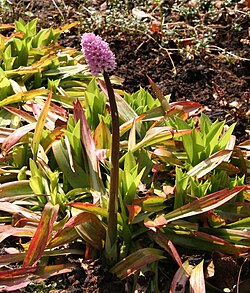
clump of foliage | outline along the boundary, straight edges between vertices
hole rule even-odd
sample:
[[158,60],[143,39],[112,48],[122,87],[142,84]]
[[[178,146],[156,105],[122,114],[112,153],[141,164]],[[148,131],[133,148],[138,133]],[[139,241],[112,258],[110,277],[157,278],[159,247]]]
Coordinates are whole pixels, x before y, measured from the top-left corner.
[[[130,288],[133,293],[140,272],[151,271],[155,272],[153,283],[156,291],[158,287],[157,272],[169,259],[173,259],[179,267],[172,282],[171,292],[176,292],[179,285],[185,288],[188,281],[191,289],[197,292],[205,291],[205,272],[212,261],[210,252],[217,251],[239,257],[249,252],[249,190],[244,177],[249,175],[249,162],[246,151],[249,147],[249,141],[235,146],[234,125],[227,126],[224,121],[212,121],[200,111],[202,105],[188,101],[171,103],[149,77],[150,83],[155,93],[155,99],[143,89],[131,94],[118,90],[112,90],[107,76],[92,77],[81,53],[73,49],[60,47],[56,42],[61,32],[71,27],[42,30],[36,33],[36,20],[26,23],[19,19],[14,28],[2,26],[2,30],[15,29],[9,36],[0,35],[1,43],[0,118],[1,167],[0,184],[0,239],[2,244],[9,237],[18,237],[21,250],[4,246],[5,253],[0,256],[0,283],[2,290],[11,291],[23,288],[31,282],[39,282],[57,274],[69,272],[77,266],[73,263],[51,264],[50,260],[59,255],[73,254],[86,259],[100,258],[110,271],[121,279],[134,275],[134,286]],[[208,252],[197,264],[187,260],[183,263],[179,253],[182,248],[196,249]],[[119,181],[115,181],[117,192],[115,199],[110,197],[110,191],[113,185],[114,152],[114,141],[119,142],[116,151]],[[114,132],[112,102],[118,107],[118,133]],[[110,203],[115,200],[115,226],[110,227]],[[85,250],[71,248],[71,243],[84,243]],[[9,264],[18,264],[16,269],[8,269]],[[113,86],[120,81],[112,76]],[[109,234],[111,228],[116,234]]]

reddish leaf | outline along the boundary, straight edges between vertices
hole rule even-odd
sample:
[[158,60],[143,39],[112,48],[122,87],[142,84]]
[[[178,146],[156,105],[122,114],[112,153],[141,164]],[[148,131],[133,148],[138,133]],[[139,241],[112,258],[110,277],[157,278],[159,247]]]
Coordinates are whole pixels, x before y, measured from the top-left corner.
[[49,242],[48,246],[51,247],[55,247],[56,245],[61,244],[68,243],[70,238],[76,238],[79,236],[75,229],[73,229],[77,226],[82,224],[86,222],[96,221],[100,222],[100,221],[96,216],[86,212],[81,212],[70,218],[70,219],[53,237],[51,241]]
[[171,107],[166,113],[169,118],[172,118],[177,116],[181,118],[181,119],[185,121],[186,120],[189,118],[189,113],[184,111],[183,107],[179,106],[173,106],[175,107]]
[[[165,100],[163,92],[161,90],[155,83],[148,75],[146,75],[152,88],[154,91],[156,96],[159,100],[161,103]],[[170,108],[168,104],[168,106],[167,109],[163,109],[166,110],[169,108]]]
[[28,267],[15,269],[10,270],[0,271],[0,280],[2,283],[3,279],[19,277],[24,276],[28,274],[36,272],[37,268],[36,267],[26,266]]
[[99,215],[103,217],[107,218],[107,214],[108,214],[107,210],[96,205],[97,204],[87,203],[78,202],[75,202],[67,204],[68,205],[75,208],[91,213]]
[[49,238],[51,234],[53,227],[53,225],[56,220],[59,208],[59,204],[54,206],[50,203],[47,203],[44,208],[41,218],[35,233],[32,239],[25,257],[23,264],[24,268],[26,266],[31,266],[29,265],[35,266],[40,259],[42,255],[47,244]]
[[[62,120],[60,121],[66,122],[67,121],[65,111],[59,110],[58,111],[58,107],[60,110],[60,107],[50,104],[50,106],[47,115],[45,124],[48,129],[52,131],[54,130],[57,120]],[[29,105],[32,108],[34,116],[35,116],[38,121],[39,116],[40,118],[41,113],[45,106],[45,104],[40,104],[34,101],[31,101]]]
[[123,279],[141,269],[148,264],[158,261],[165,258],[162,251],[157,249],[151,248],[145,248],[137,251],[131,254],[130,255],[119,262],[113,267],[110,270],[111,273],[116,274],[118,278]]
[[13,227],[9,225],[4,225],[6,226],[0,226],[0,242],[1,242],[5,239],[10,236],[23,237],[31,237],[34,235],[35,229],[34,227],[20,227],[22,228]]
[[129,205],[127,204],[126,206],[128,210],[129,214],[129,219],[128,223],[131,224],[133,221],[136,215],[137,216],[139,214],[142,208],[140,206],[136,205]]
[[[103,246],[105,240],[106,234],[106,230],[104,227],[104,223],[98,218],[96,214],[93,214],[85,212],[86,213],[80,213],[82,218],[84,218],[84,220],[80,225],[76,225],[75,228],[78,233],[84,241],[88,244],[100,250],[104,247]],[[72,209],[71,211],[73,215],[78,215],[79,213],[76,209]],[[80,218],[76,218],[76,222],[78,223],[80,222]]]
[[36,121],[36,119],[31,115],[27,113],[27,112],[17,108],[9,106],[4,106],[6,107],[2,107],[11,113],[18,116],[24,120],[25,121],[29,123],[35,123]]
[[163,248],[164,248],[164,250],[168,252],[180,267],[182,266],[182,262],[178,252],[172,242],[173,241],[170,241],[164,233],[160,231],[154,232],[150,231],[149,233],[150,237],[152,237],[155,242]]
[[47,246],[49,249],[61,246],[68,243],[71,243],[79,238],[79,234],[77,232],[74,227],[67,227],[69,228],[64,228],[57,233],[49,242]]
[[[95,215],[99,215],[102,217],[107,218],[108,213],[107,210],[107,209],[100,207],[98,205],[90,203],[75,202],[73,203],[66,204],[77,209],[79,209]],[[123,221],[120,214],[118,212],[117,219],[119,224],[122,225],[123,225]]]
[[[184,293],[186,292],[185,287],[188,280],[193,269],[193,266],[189,264],[188,259],[177,271],[171,283],[171,287],[169,293]],[[203,292],[202,290],[201,292]]]
[[0,143],[2,144],[7,137],[12,133],[16,130],[15,129],[3,127],[0,127]]
[[190,293],[195,293],[206,292],[204,275],[203,270],[203,266],[204,260],[203,260],[192,270],[190,278],[190,283],[189,290],[190,288]]
[[[28,209],[18,205],[8,202],[0,202],[0,210],[13,214],[19,213],[25,217],[27,218],[31,218],[33,220],[38,221],[40,220],[40,216],[32,211]],[[16,188],[18,188],[18,184],[17,183]],[[1,190],[1,186],[0,188]]]
[[156,231],[156,228],[160,228],[168,224],[168,222],[163,215],[159,215],[161,216],[157,216],[154,221],[149,219],[145,219],[144,221],[144,225],[148,228],[154,231]]
[[189,112],[190,113],[195,112],[200,108],[203,106],[199,103],[190,101],[176,101],[178,102],[174,102],[170,103],[171,108],[172,107],[177,106],[181,106],[185,112]]
[[[24,252],[20,253],[10,253],[2,255],[0,255],[0,267],[6,266],[12,263],[18,263],[24,260],[26,253]],[[83,251],[79,249],[58,249],[56,250],[51,250],[45,251],[43,256],[46,257],[53,256],[72,255],[72,254],[83,255]],[[11,249],[5,248],[5,252],[11,251],[9,250]],[[34,267],[33,267],[31,268],[36,268]]]
[[32,130],[34,130],[36,126],[36,123],[30,123],[32,124],[28,124],[19,128],[12,133],[3,141],[2,148],[5,155],[7,155],[11,148],[25,135]]
[[[29,180],[22,180],[20,181],[13,181],[1,184],[0,187],[0,201],[3,202],[8,202],[8,204],[16,200],[26,198],[32,197],[35,195],[34,194],[29,184]],[[26,209],[27,213],[31,213],[35,216],[36,215],[36,218],[40,218],[33,212],[29,211],[31,210]],[[1,207],[0,205],[0,209],[1,211]]]
[[187,175],[197,177],[198,179],[202,177],[214,169],[218,166],[224,161],[227,161],[230,157],[232,153],[232,150],[221,150],[213,154],[206,159],[201,162],[188,171]]
[[200,214],[216,208],[222,205],[234,197],[239,193],[245,189],[245,186],[237,186],[232,189],[233,190],[225,189],[221,190],[205,196],[191,202],[165,215],[165,216],[168,221],[172,221],[183,218]]
[[121,136],[129,130],[131,129],[133,124],[136,123],[140,123],[138,122],[142,123],[141,122],[146,115],[144,114],[141,115],[130,120],[124,123],[120,126],[120,136]]
[[[102,182],[100,177],[100,173],[99,162],[96,155],[96,151],[95,144],[91,131],[89,127],[81,105],[79,101],[77,99],[77,101],[74,105],[74,118],[76,122],[80,120],[81,130],[81,140],[86,152],[87,156],[90,173],[91,187],[95,189],[98,192],[104,193]],[[96,196],[93,195],[93,199],[94,203],[98,202],[100,198]]]
[[75,268],[75,264],[67,263],[66,264],[52,265],[50,266],[28,267],[17,269],[8,270],[3,272],[3,279],[0,271],[0,287],[1,292],[5,291],[9,292],[13,292],[20,289],[25,288],[28,284],[38,282],[44,281],[50,277],[61,274],[71,272]]
[[[242,245],[236,245],[222,239],[218,237],[202,232],[193,231],[180,229],[172,230],[167,227],[163,229],[167,236],[174,244],[179,246],[197,249],[197,247],[202,247],[203,250],[208,251],[220,251],[227,254],[241,255],[249,251],[250,246]],[[210,233],[212,233],[212,230],[216,230],[220,231],[220,229],[211,229]],[[225,233],[222,232],[224,236]]]
[[239,255],[248,251],[249,251],[250,246],[239,245],[235,245],[216,236],[212,235],[202,232],[196,231],[191,232],[191,234],[193,237],[198,238],[207,242],[225,247],[225,253],[236,254],[234,255]]

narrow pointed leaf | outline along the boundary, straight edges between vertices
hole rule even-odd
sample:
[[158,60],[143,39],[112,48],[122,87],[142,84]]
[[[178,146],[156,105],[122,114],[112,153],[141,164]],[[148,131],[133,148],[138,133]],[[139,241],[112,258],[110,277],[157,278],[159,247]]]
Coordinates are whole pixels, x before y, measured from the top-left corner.
[[128,151],[131,151],[133,148],[134,150],[134,148],[136,144],[136,134],[135,119],[134,121],[131,128],[129,135],[128,142]]
[[224,161],[228,160],[230,157],[232,153],[232,151],[230,150],[222,150],[220,151],[219,151],[198,164],[190,170],[187,174],[190,176],[194,176],[198,178],[198,179],[202,177],[214,169]]
[[166,207],[166,198],[165,198],[158,196],[145,196],[142,198],[136,199],[132,202],[137,205],[141,205],[143,209],[143,211],[152,212],[156,212],[162,210]]
[[13,292],[20,289],[24,288],[29,284],[43,281],[49,278],[60,274],[67,273],[71,272],[75,267],[75,265],[70,263],[65,263],[67,264],[63,264],[47,266],[28,267],[4,271],[4,276],[6,277],[1,278],[1,271],[0,274],[0,288],[1,292]]
[[179,254],[172,242],[173,241],[170,241],[164,233],[158,230],[159,231],[153,232],[152,231],[148,232],[148,233],[153,240],[166,251],[168,252],[180,267],[183,265]]
[[166,220],[168,221],[172,221],[183,218],[200,214],[216,208],[222,205],[234,197],[239,193],[245,189],[245,186],[237,186],[232,189],[233,190],[225,189],[221,190],[205,196],[185,205],[165,215]]
[[65,228],[59,233],[48,243],[47,248],[53,248],[61,246],[66,244],[71,243],[79,238],[79,234],[77,232],[74,227],[70,228]]
[[[20,181],[14,181],[5,183],[0,185],[0,200],[3,201],[7,201],[6,198],[9,198],[8,202],[14,201],[16,197],[24,196],[31,196],[34,194],[30,186],[29,181],[30,180],[24,180]],[[30,213],[31,211],[27,209],[26,211]],[[32,212],[33,215],[36,215],[34,214],[36,213]],[[13,200],[9,199],[12,198]]]
[[28,124],[19,128],[13,132],[3,141],[2,148],[5,154],[6,155],[7,155],[11,148],[25,135],[32,130],[35,129],[37,123],[36,122],[34,123]]
[[121,136],[127,132],[127,131],[131,129],[131,128],[135,121],[135,123],[138,123],[140,121],[142,121],[145,116],[144,114],[143,114],[139,116],[122,124],[120,127],[120,136]]
[[19,268],[11,270],[0,271],[0,280],[3,281],[3,279],[13,278],[23,276],[30,273],[34,273],[37,269],[34,267],[27,267],[25,268]]
[[195,293],[206,292],[204,275],[203,268],[204,260],[203,260],[192,270],[190,278],[190,283],[189,290],[190,288],[190,293]]
[[[13,214],[20,213],[20,214],[25,216],[26,218],[30,218],[36,221],[38,221],[40,220],[40,216],[34,212],[29,209],[23,207],[13,203],[7,202],[0,202],[0,210]],[[17,186],[18,188],[18,185]]]
[[[99,215],[105,218],[107,218],[108,214],[107,209],[100,207],[95,204],[87,203],[77,202],[72,203],[66,204],[70,206],[84,211],[90,213],[97,215]],[[119,225],[123,225],[123,222],[121,217],[119,213],[117,218]]]
[[33,116],[22,110],[14,107],[8,106],[4,106],[6,107],[2,107],[11,113],[18,116],[24,120],[25,121],[29,123],[33,123],[37,121],[36,120]]
[[98,126],[97,126],[95,130],[93,140],[94,138],[95,145],[97,149],[110,149],[111,147],[111,134],[109,129],[102,119],[101,121]]
[[50,103],[52,96],[52,90],[49,94],[43,109],[41,112],[39,117],[37,123],[34,134],[32,142],[32,147],[34,158],[36,159],[39,147],[39,145],[41,140],[42,134],[46,120],[50,105]]
[[52,148],[53,142],[60,139],[63,136],[64,132],[64,127],[56,127],[50,134],[46,136],[46,137],[41,144],[43,148],[45,153],[46,153]]
[[202,107],[203,106],[199,103],[190,101],[176,101],[178,102],[174,102],[170,103],[171,108],[172,107],[177,106],[181,106],[185,112],[189,112],[189,113],[197,111],[198,109]]
[[165,258],[163,251],[157,249],[151,248],[143,248],[131,254],[127,257],[118,263],[110,269],[110,272],[117,275],[118,278],[123,279],[127,278],[129,276],[137,271],[141,269],[145,266],[156,261],[158,261]]
[[[97,216],[97,215],[85,212],[86,213],[82,213],[73,208],[71,211],[74,216],[76,224],[79,223],[81,224],[75,226],[75,228],[78,233],[84,241],[88,244],[94,247],[99,250],[103,249],[103,245],[106,237],[106,229],[104,228],[104,224]],[[72,223],[69,224],[72,225]]]
[[242,245],[236,245],[224,240],[224,239],[205,233],[197,231],[175,230],[170,229],[166,228],[163,228],[164,232],[167,236],[174,244],[179,246],[197,249],[197,247],[202,247],[203,250],[208,251],[219,251],[226,254],[239,255],[243,254],[249,251],[250,246]]
[[170,127],[166,126],[162,127],[155,127],[149,130],[146,134],[144,138],[138,143],[136,145],[131,151],[134,152],[141,148],[142,148],[155,144],[160,143],[173,138],[181,137],[183,136],[191,133],[191,130],[181,130],[177,131]]
[[20,227],[20,228],[9,226],[11,225],[3,225],[5,226],[0,226],[0,243],[7,238],[11,236],[19,237],[19,238],[23,237],[27,237],[29,238],[33,237],[33,236],[35,232],[35,227]]
[[183,264],[177,271],[171,283],[171,287],[169,293],[184,293],[187,291],[185,290],[186,284],[190,276],[193,269],[193,265],[190,265],[188,260],[183,263]]
[[37,96],[46,95],[48,94],[48,90],[46,89],[36,89],[25,92],[16,94],[8,97],[1,101],[0,102],[0,107],[7,106],[7,105],[17,103],[26,101],[32,99]]
[[[102,194],[104,192],[101,179],[100,176],[100,171],[99,162],[96,155],[96,150],[94,140],[92,136],[91,131],[89,127],[85,116],[81,105],[79,101],[77,101],[74,106],[74,116],[76,123],[79,119],[80,120],[81,130],[81,140],[87,154],[87,155],[89,166],[90,173],[91,187]],[[101,199],[97,197],[94,197],[94,203],[95,203]]]
[[[0,267],[10,265],[8,264],[14,263],[18,263],[24,260],[26,254],[25,252],[21,252],[19,253],[15,253],[0,255]],[[43,257],[53,256],[57,256],[74,254],[83,255],[83,251],[78,249],[79,250],[73,249],[57,249],[59,250],[54,250],[44,251]]]
[[[99,250],[102,246],[101,241],[105,236],[105,231],[100,221],[96,216],[96,215],[85,212],[80,212],[74,216],[64,225],[62,229],[57,232],[49,243],[48,246],[50,248],[64,244],[79,238],[79,235],[76,230],[75,227],[85,223],[88,222],[88,223],[93,222],[98,222],[99,228],[101,229],[97,229],[93,236],[91,240],[92,243],[98,243],[96,245]],[[102,236],[100,238],[98,234]],[[89,238],[91,238],[91,235],[89,235]],[[101,224],[101,228],[99,224]]]
[[163,110],[166,112],[168,109],[169,111],[170,105],[168,101],[163,94],[161,90],[149,76],[147,76],[148,79],[151,86],[155,93],[156,97],[160,102]]
[[70,160],[70,155],[67,150],[64,146],[61,140],[57,140],[52,143],[52,147],[53,153],[58,164],[60,168],[70,185],[74,188],[78,188],[82,187],[82,188],[86,187],[86,183],[84,179],[87,175],[86,174],[80,165],[75,161],[74,162],[74,170],[73,172]]
[[23,264],[24,268],[26,266],[35,266],[42,256],[52,231],[54,222],[56,221],[57,216],[59,208],[59,204],[54,206],[50,203],[47,203],[44,208],[42,215],[35,233],[32,239],[25,257]]

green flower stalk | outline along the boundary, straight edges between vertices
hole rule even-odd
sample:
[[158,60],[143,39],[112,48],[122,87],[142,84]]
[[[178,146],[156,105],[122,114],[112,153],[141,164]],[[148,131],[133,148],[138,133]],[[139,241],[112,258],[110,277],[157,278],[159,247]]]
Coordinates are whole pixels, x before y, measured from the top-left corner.
[[113,89],[108,73],[109,72],[114,70],[116,66],[115,56],[110,49],[108,44],[99,37],[92,33],[86,33],[82,35],[81,43],[83,54],[87,61],[91,72],[96,77],[99,73],[103,74],[107,89],[109,99],[112,122],[112,136],[111,157],[110,186],[108,208],[108,226],[105,246],[106,260],[111,264],[117,261],[117,216],[118,194],[119,172],[119,118],[117,106]]

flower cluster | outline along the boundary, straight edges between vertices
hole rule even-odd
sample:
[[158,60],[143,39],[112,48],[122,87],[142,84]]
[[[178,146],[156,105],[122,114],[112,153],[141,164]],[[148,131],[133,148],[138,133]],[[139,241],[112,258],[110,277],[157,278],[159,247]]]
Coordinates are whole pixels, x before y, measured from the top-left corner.
[[101,37],[97,36],[93,33],[84,33],[82,36],[81,40],[82,52],[86,60],[89,65],[91,73],[95,76],[97,77],[98,73],[103,73],[103,71],[109,72],[115,69],[116,65],[115,57],[110,48],[107,42],[103,41]]

